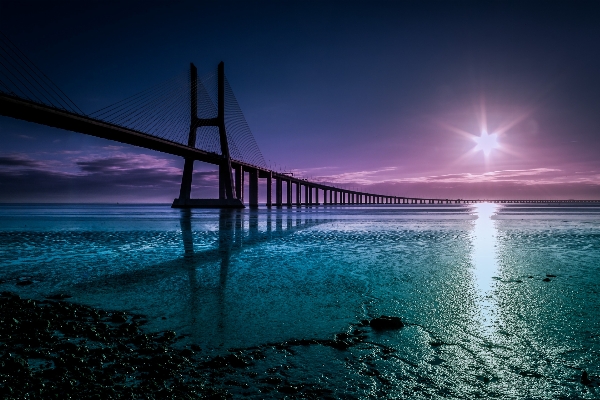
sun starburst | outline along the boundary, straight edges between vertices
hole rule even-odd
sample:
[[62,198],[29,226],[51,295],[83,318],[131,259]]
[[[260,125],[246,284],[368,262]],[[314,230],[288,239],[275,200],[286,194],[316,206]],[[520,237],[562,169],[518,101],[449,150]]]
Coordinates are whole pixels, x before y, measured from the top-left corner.
[[475,151],[482,150],[487,157],[490,154],[492,150],[498,147],[498,134],[495,133],[489,134],[484,130],[479,137],[475,137],[473,138],[476,143]]

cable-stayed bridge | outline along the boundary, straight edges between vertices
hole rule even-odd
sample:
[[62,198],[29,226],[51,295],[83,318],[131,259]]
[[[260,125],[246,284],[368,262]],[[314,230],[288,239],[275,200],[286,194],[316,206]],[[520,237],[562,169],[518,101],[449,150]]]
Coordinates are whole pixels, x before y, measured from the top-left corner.
[[[86,114],[4,35],[0,33],[0,115],[81,133],[179,156],[185,159],[179,196],[171,206],[179,208],[205,207],[244,208],[244,181],[248,176],[249,196],[246,203],[251,207],[259,206],[259,179],[266,179],[266,206],[273,206],[384,204],[447,204],[487,202],[504,203],[590,203],[596,201],[586,200],[518,200],[421,198],[393,196],[350,190],[319,182],[314,182],[268,168],[224,73],[224,63],[220,63],[215,71],[198,78],[196,66],[191,63],[189,71],[95,112]],[[193,165],[196,160],[216,165],[219,169],[219,199],[191,199]],[[275,200],[272,195],[273,180],[275,184]]]

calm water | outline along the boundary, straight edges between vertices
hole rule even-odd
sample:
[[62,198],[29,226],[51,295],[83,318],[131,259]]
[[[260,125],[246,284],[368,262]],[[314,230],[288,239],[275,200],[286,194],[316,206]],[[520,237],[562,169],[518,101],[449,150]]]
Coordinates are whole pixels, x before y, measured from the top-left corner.
[[[487,398],[600,398],[600,388],[587,388],[579,383],[582,369],[594,376],[600,375],[600,207],[560,207],[480,204],[432,206],[324,207],[256,211],[172,210],[168,206],[76,205],[0,206],[0,288],[34,298],[56,293],[70,293],[73,301],[106,309],[145,313],[150,319],[150,330],[172,329],[190,336],[186,340],[200,345],[207,354],[217,354],[233,347],[246,347],[303,338],[327,339],[351,329],[351,324],[383,314],[400,316],[408,325],[399,331],[369,333],[367,342],[344,351],[313,345],[291,352],[275,352],[253,368],[260,374],[272,367],[300,382],[312,382],[334,389],[340,398],[410,397]],[[31,286],[15,286],[23,278],[35,281]],[[384,350],[388,347],[398,350],[390,357]]]

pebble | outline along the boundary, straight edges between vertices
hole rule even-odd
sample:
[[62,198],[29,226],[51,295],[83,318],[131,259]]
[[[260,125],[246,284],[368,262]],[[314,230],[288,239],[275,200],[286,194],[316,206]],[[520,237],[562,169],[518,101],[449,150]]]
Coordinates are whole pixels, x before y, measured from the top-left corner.
[[398,317],[381,315],[380,317],[372,319],[368,324],[375,330],[393,330],[402,328],[404,325],[400,318]]

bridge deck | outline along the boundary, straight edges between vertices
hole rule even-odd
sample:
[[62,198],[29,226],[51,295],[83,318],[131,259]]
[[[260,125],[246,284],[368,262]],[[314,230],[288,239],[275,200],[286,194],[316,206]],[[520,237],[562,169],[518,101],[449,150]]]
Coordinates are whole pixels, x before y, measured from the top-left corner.
[[[192,159],[216,165],[221,165],[223,159],[220,154],[209,152],[164,139],[131,129],[75,113],[0,93],[0,115],[67,130],[174,155]],[[526,203],[567,204],[600,203],[600,200],[529,200],[493,199],[456,199],[422,198],[381,195],[365,192],[342,189],[329,185],[310,181],[237,160],[230,160],[233,168],[241,167],[245,170],[258,172],[258,177],[269,177],[276,180],[285,181],[289,185],[303,186],[324,191],[325,204],[457,204],[489,202],[503,204]],[[289,188],[287,202],[276,201],[274,205],[313,205],[319,203],[318,197],[301,203],[290,198],[292,192]],[[328,201],[326,197],[326,191],[331,195]],[[334,192],[335,198],[331,198]]]

